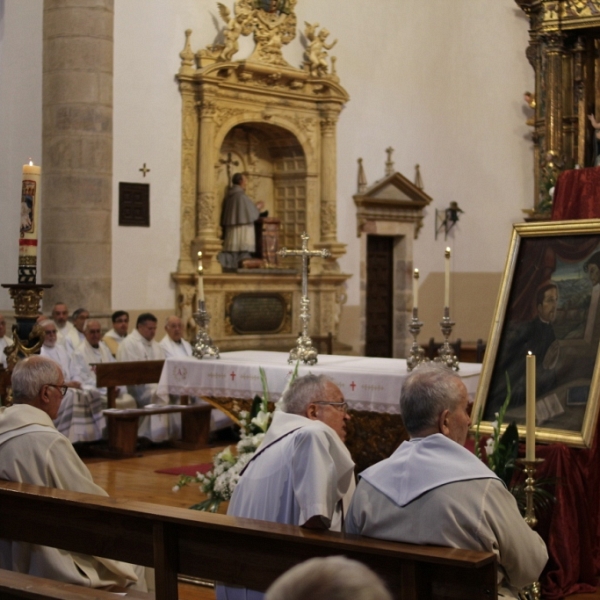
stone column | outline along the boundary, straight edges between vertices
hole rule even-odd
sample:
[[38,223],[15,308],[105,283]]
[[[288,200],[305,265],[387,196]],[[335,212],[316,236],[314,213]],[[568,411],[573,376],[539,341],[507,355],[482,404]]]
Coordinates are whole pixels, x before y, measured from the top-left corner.
[[336,219],[336,180],[337,174],[336,131],[337,113],[328,110],[321,121],[321,237],[321,242],[335,242],[337,234]]
[[43,121],[42,159],[44,198],[42,206],[42,258],[43,282],[55,285],[45,295],[45,311],[57,300],[66,301],[71,309],[83,306],[94,313],[111,311],[111,231],[112,185],[113,37],[114,0],[44,0],[43,37]]

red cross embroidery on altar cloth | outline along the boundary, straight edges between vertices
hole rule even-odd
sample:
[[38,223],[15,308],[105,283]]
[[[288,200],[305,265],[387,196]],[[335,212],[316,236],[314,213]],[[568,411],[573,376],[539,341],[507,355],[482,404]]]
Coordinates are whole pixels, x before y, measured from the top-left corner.
[[354,387],[355,388],[357,384],[353,383],[355,382],[353,380],[351,384],[350,385],[350,386],[352,389],[352,391],[354,391]]
[[230,374],[232,381],[234,381],[236,375],[235,372],[232,371]]

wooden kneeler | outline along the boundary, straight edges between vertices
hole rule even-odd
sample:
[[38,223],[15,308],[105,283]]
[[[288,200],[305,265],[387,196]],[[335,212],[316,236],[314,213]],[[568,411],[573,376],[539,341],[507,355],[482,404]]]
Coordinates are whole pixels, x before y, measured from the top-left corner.
[[172,442],[177,447],[188,450],[192,450],[207,446],[209,438],[211,410],[210,406],[190,405],[188,396],[181,396],[181,404],[160,406],[144,409],[115,409],[118,386],[137,385],[159,382],[164,360],[150,361],[99,363],[95,365],[96,369],[97,387],[107,387],[108,409],[103,413],[107,421],[108,439],[108,455],[115,458],[131,457],[135,455],[140,417],[159,414],[181,413],[182,425],[182,436],[180,441]]

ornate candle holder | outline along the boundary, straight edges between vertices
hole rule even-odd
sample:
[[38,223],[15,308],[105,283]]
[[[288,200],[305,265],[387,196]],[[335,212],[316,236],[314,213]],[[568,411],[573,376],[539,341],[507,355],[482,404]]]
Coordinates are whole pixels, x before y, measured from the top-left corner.
[[438,356],[434,358],[434,361],[442,363],[452,370],[457,371],[459,370],[459,362],[449,342],[449,338],[451,334],[455,322],[450,320],[449,312],[449,308],[447,305],[444,309],[444,315],[440,324],[443,336],[444,336],[444,341],[438,351]]
[[210,321],[210,315],[207,313],[204,300],[199,301],[198,311],[193,315],[195,320],[198,325],[198,332],[192,352],[193,356],[198,359],[202,359],[206,356],[220,358],[218,347],[214,346],[211,338],[208,333],[208,325]]
[[410,324],[409,330],[413,337],[413,342],[411,346],[410,354],[407,360],[407,368],[409,372],[423,362],[428,362],[430,359],[425,356],[425,352],[422,347],[418,344],[417,339],[424,322],[419,321],[418,314],[418,308],[413,307],[412,312],[412,318]]
[[[535,475],[537,468],[543,461],[543,459],[536,459],[532,460],[522,459],[517,459],[517,463],[523,466],[526,477],[525,483],[526,505],[524,520],[532,529],[537,525],[537,518],[535,514],[534,504],[535,482]],[[541,596],[541,587],[538,581],[521,590],[519,594],[522,600],[540,600]]]

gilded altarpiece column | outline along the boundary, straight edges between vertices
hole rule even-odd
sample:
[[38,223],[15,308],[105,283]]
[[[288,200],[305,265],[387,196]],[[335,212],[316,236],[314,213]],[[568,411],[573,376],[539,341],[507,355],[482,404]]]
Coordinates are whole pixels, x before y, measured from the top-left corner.
[[552,208],[552,189],[560,172],[565,169],[594,166],[592,146],[595,132],[587,116],[594,113],[596,121],[600,121],[600,55],[599,51],[600,29],[600,0],[514,0],[528,16],[530,23],[530,42],[526,55],[535,72],[534,117],[530,123],[533,127],[532,138],[534,145],[534,176],[535,180],[533,208],[526,211],[532,219],[549,218]]

